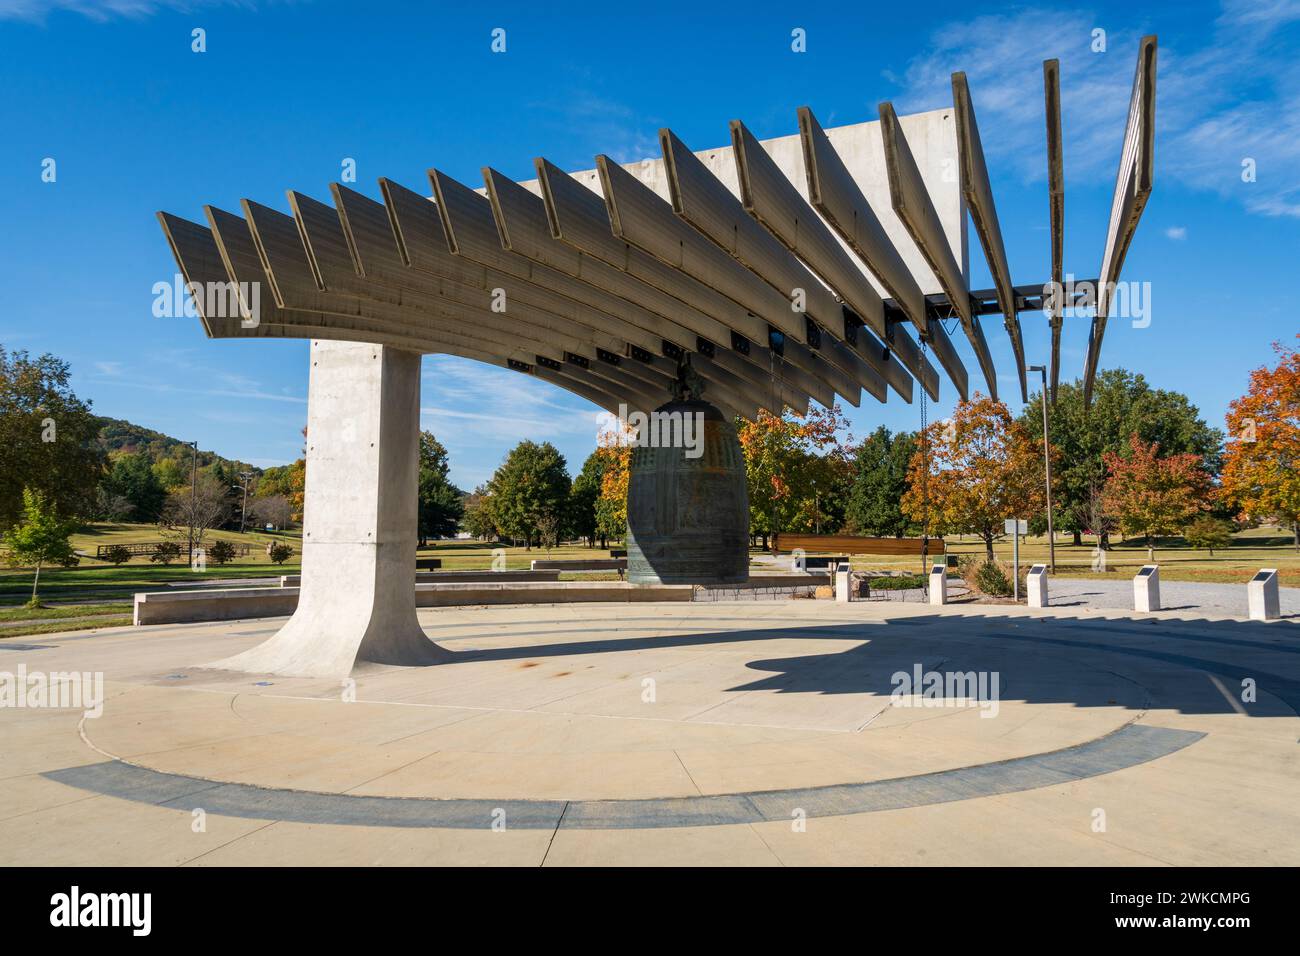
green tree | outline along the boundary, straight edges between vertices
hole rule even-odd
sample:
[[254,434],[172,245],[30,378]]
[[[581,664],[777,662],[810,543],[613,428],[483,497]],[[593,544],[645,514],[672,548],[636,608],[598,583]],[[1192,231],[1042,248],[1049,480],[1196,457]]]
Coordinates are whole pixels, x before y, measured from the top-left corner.
[[147,454],[142,451],[132,454],[118,455],[100,484],[105,494],[111,498],[117,496],[124,498],[132,504],[132,517],[138,521],[152,522],[158,520],[167,497],[167,490],[159,479]]
[[579,475],[573,480],[569,504],[569,523],[574,534],[587,539],[589,547],[595,546],[597,536],[601,538],[601,548],[607,547],[607,535],[601,534],[598,524],[597,508],[601,493],[602,482],[608,463],[608,458],[599,447],[591,453],[585,461]]
[[1233,526],[1228,522],[1210,515],[1204,515],[1191,522],[1184,533],[1186,541],[1191,547],[1207,549],[1212,558],[1216,548],[1221,549],[1227,548],[1232,544]]
[[154,462],[153,469],[155,476],[166,493],[188,485],[190,480],[190,472],[188,463],[183,463],[179,459],[169,457]]
[[539,444],[526,440],[513,448],[488,484],[493,500],[492,511],[496,525],[505,535],[523,539],[527,549],[536,540],[544,518],[563,514],[569,496],[571,483],[566,470],[566,460],[551,443]]
[[235,558],[235,548],[232,543],[224,539],[218,539],[212,543],[208,550],[208,556],[216,565],[221,566],[227,564]]
[[92,515],[96,505],[96,490],[103,468],[103,455],[97,443],[98,425],[87,404],[76,397],[69,385],[69,365],[48,353],[32,360],[25,351],[8,352],[0,346],[0,530],[14,523],[25,511],[24,488],[39,492],[50,507],[58,514],[73,518]]
[[846,510],[846,518],[853,531],[870,535],[902,537],[916,527],[902,511],[901,501],[908,488],[908,466],[917,447],[915,435],[904,432],[893,434],[884,426],[880,426],[857,447],[855,457],[855,477]]
[[10,553],[10,562],[16,566],[35,566],[32,594],[28,607],[39,607],[38,588],[42,566],[49,563],[71,563],[76,559],[69,539],[76,523],[60,518],[44,494],[29,487],[22,490],[23,505],[20,520],[5,534],[4,541]]
[[782,532],[822,532],[835,530],[841,520],[852,472],[845,450],[837,436],[848,424],[838,404],[830,409],[811,408],[802,418],[786,407],[780,417],[762,411],[754,422],[737,422],[738,437],[745,460],[747,487],[750,510],[750,534],[760,536],[766,549],[769,534]]
[[462,526],[464,530],[479,540],[489,541],[495,539],[499,533],[492,512],[492,497],[487,485],[480,485],[471,493],[465,496],[463,503],[463,513]]
[[150,556],[150,562],[166,565],[179,558],[183,551],[179,543],[172,541],[162,541],[156,547],[154,551]]
[[419,452],[418,529],[420,547],[425,547],[429,538],[454,534],[464,513],[463,493],[450,482],[447,450],[430,431],[421,431]]
[[129,562],[132,556],[130,549],[123,545],[119,544],[106,548],[103,553],[103,559],[116,566],[120,566],[125,563]]
[[[1117,368],[1100,372],[1096,382],[1091,409],[1084,409],[1081,381],[1060,385],[1056,403],[1049,406],[1050,442],[1060,455],[1053,465],[1052,490],[1055,530],[1073,532],[1075,544],[1081,544],[1081,532],[1105,533],[1105,527],[1096,527],[1097,507],[1107,477],[1104,454],[1127,454],[1131,435],[1136,434],[1144,443],[1159,443],[1162,455],[1193,454],[1200,457],[1207,472],[1219,474],[1223,434],[1208,425],[1184,393],[1152,388],[1142,375]],[[1021,413],[1018,420],[1041,451],[1042,431],[1041,395],[1034,394]]]

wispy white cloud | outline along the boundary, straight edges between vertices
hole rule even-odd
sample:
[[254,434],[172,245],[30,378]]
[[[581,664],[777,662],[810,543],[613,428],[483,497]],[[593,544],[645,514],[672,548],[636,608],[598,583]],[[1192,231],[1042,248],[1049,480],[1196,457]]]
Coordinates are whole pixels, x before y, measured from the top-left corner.
[[644,116],[624,104],[590,92],[595,80],[584,71],[580,71],[573,84],[567,85],[529,103],[528,108],[541,117],[550,119],[571,138],[579,130],[582,144],[575,143],[574,147],[581,150],[584,144],[591,144],[576,162],[591,165],[586,156],[594,157],[597,152],[605,153],[619,163],[628,163],[659,155],[657,131],[661,124],[654,117]]
[[[193,395],[225,399],[240,399],[306,405],[306,397],[270,390],[259,382],[240,374],[195,363],[190,357],[194,349],[167,349],[146,356],[148,371],[128,368],[125,363],[114,361],[100,361],[93,363],[98,374],[87,378],[93,384],[139,389],[168,394]],[[174,384],[178,380],[211,382],[209,388]],[[166,369],[174,381],[166,381],[159,378],[160,370]]]
[[500,462],[504,452],[520,441],[552,442],[567,456],[570,473],[577,473],[585,456],[595,447],[601,410],[547,382],[506,369],[447,355],[433,355],[425,357],[422,378],[421,427],[431,430],[447,446],[452,467],[452,480],[462,488],[472,488],[487,480]]
[[[1300,0],[1226,0],[1212,26],[1160,43],[1157,73],[1157,182],[1166,175],[1193,189],[1209,191],[1240,202],[1249,212],[1300,217],[1300,113],[1293,106],[1300,93],[1300,66],[1293,47],[1300,11]],[[1105,52],[1091,51],[1092,30],[1115,20],[1084,9],[1030,8],[946,24],[934,32],[928,49],[914,59],[898,82],[905,88],[896,103],[910,112],[951,104],[950,70],[964,69],[969,79],[986,152],[992,161],[1015,170],[1020,179],[1031,182],[1045,178],[1043,97],[1041,61],[1045,54],[1060,58],[1064,151],[1068,177],[1093,183],[1114,177],[1128,106],[1138,39],[1147,25],[1108,29]]]
[[1165,230],[1166,237],[1172,240],[1179,241],[1185,240],[1187,236],[1187,231],[1186,227],[1177,226],[1179,227],[1170,227]]
[[62,11],[75,13],[100,22],[121,18],[142,19],[163,10],[188,11],[219,5],[251,8],[256,5],[250,0],[0,0],[0,19],[22,20],[39,23],[44,22],[49,14]]

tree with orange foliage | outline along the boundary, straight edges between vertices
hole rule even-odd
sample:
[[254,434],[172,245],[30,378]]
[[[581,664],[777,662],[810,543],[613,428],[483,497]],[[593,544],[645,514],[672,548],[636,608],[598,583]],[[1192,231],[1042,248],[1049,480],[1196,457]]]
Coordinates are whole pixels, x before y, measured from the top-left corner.
[[1041,445],[1035,442],[1023,425],[1013,419],[1005,403],[975,393],[973,400],[958,402],[951,419],[931,423],[921,435],[907,471],[909,486],[901,502],[904,513],[932,536],[954,533],[974,533],[984,541],[988,561],[994,560],[993,541],[1004,532],[1004,519],[1028,517],[1030,513],[1043,509],[1045,497]]
[[1261,367],[1251,372],[1248,393],[1230,403],[1226,419],[1230,435],[1221,476],[1222,496],[1246,515],[1254,517],[1274,517],[1291,525],[1296,548],[1300,550],[1300,350],[1286,350],[1279,341],[1274,347],[1281,357],[1276,368]]
[[1210,475],[1204,470],[1202,457],[1189,452],[1160,458],[1158,442],[1144,443],[1135,433],[1130,436],[1129,454],[1125,456],[1107,452],[1102,456],[1108,472],[1102,496],[1106,512],[1115,518],[1125,535],[1141,534],[1145,537],[1149,561],[1154,561],[1153,536],[1179,533],[1198,515],[1208,510],[1211,492]]
[[737,423],[739,441],[745,458],[750,514],[750,534],[760,536],[766,549],[769,535],[781,531],[818,531],[830,528],[841,520],[839,499],[846,497],[853,475],[846,447],[839,437],[849,424],[839,405],[829,409],[810,407],[808,415],[800,417],[788,406],[779,417],[760,409],[757,421]]

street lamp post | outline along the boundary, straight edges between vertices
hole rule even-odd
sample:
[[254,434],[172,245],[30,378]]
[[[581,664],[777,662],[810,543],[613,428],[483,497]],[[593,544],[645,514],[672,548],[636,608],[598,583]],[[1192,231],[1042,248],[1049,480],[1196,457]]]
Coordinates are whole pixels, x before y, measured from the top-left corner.
[[191,499],[188,526],[188,560],[193,568],[194,546],[194,524],[196,505],[196,482],[197,460],[197,441],[187,443],[192,446],[193,452],[192,456]]
[[243,534],[245,530],[248,486],[253,476],[252,472],[242,472],[237,476],[241,479],[243,494],[241,509],[240,533]]
[[1049,565],[1051,573],[1055,575],[1054,537],[1051,494],[1050,448],[1048,434],[1048,408],[1046,366],[1042,365],[1027,366],[1027,371],[1032,372],[1036,371],[1040,373],[1042,382],[1041,402],[1042,406],[1044,458],[1045,466],[1046,501],[1047,530],[1049,542]]

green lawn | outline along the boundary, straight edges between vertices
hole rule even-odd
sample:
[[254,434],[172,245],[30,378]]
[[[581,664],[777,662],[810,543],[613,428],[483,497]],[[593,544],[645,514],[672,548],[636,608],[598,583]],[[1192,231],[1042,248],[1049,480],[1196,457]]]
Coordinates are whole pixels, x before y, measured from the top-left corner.
[[68,618],[77,618],[113,614],[131,613],[133,609],[131,602],[116,602],[112,603],[87,605],[67,605],[52,607],[29,608],[24,606],[0,608],[0,623],[35,620],[48,620]]
[[[163,566],[138,557],[118,568],[86,557],[77,569],[49,568],[42,570],[40,596],[44,602],[92,601],[113,602],[76,608],[48,608],[30,612],[20,609],[31,593],[31,571],[22,569],[0,569],[0,622],[29,621],[20,627],[0,629],[0,637],[129,623],[130,598],[136,591],[155,590],[174,582],[200,583],[223,578],[276,577],[300,571],[300,553],[283,566],[271,565],[264,552],[268,540],[284,540],[301,550],[299,535],[271,536],[261,533],[216,532],[208,538],[248,543],[255,549],[246,559],[221,567],[210,564],[205,572],[194,572],[184,562]],[[1263,527],[1236,535],[1232,546],[1210,555],[1207,551],[1188,548],[1181,539],[1162,539],[1155,544],[1163,580],[1244,583],[1261,567],[1278,567],[1283,586],[1300,586],[1300,553],[1293,548],[1288,531]],[[1142,542],[1114,540],[1107,559],[1108,571],[1103,575],[1092,570],[1094,541],[1075,547],[1065,535],[1057,535],[1055,572],[1061,576],[1121,578],[1132,576],[1148,559]],[[440,557],[444,570],[486,570],[492,566],[494,546],[480,541],[438,541],[418,553],[420,557]],[[75,548],[93,553],[94,545],[159,540],[157,529],[152,525],[104,524],[91,526],[73,537]],[[609,550],[568,544],[554,549],[504,547],[506,569],[527,569],[532,560],[606,558]],[[854,569],[922,572],[921,559],[914,557],[859,555],[852,558]],[[1046,537],[1026,538],[1019,551],[1022,565],[1048,561]],[[949,536],[948,551],[955,554],[983,553],[982,543],[972,536]],[[1013,546],[1008,539],[994,545],[997,556],[1010,563]],[[614,580],[616,573],[579,576],[584,580]]]
[[132,614],[112,614],[97,616],[75,621],[54,619],[28,622],[21,625],[0,629],[0,641],[12,638],[34,635],[98,629],[131,625],[133,621]]
[[[283,536],[254,532],[243,534],[222,531],[209,534],[207,544],[218,538],[251,545],[253,551],[246,557],[221,567],[209,562],[205,572],[192,571],[184,558],[167,566],[153,563],[146,557],[138,557],[118,567],[83,555],[78,568],[44,568],[41,573],[39,594],[43,602],[78,600],[127,600],[137,591],[158,589],[175,582],[199,584],[206,579],[268,577],[300,573],[301,534],[297,531]],[[443,570],[486,570],[492,566],[494,546],[485,542],[459,541],[439,541],[419,552],[419,556],[441,558]],[[161,539],[156,526],[136,524],[94,524],[73,535],[74,548],[92,555],[97,544],[152,542]],[[609,557],[609,551],[578,546],[568,546],[550,549],[505,548],[507,569],[528,569],[532,560]],[[22,605],[31,594],[32,572],[26,569],[0,568],[0,608]],[[283,565],[271,564],[265,553],[266,543],[273,540],[291,544],[299,552]]]

